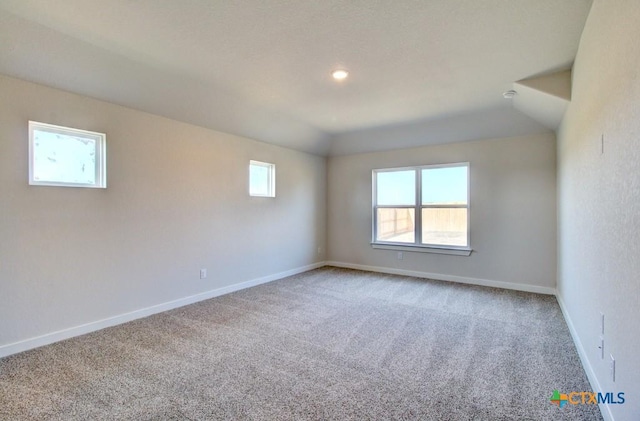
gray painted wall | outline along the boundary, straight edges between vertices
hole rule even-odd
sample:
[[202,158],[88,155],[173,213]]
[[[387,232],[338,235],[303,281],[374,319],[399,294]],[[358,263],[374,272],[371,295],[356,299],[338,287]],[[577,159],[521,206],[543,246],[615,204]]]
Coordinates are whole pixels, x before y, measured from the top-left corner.
[[[596,0],[586,24],[574,66],[572,100],[559,132],[559,248],[558,291],[577,339],[577,346],[582,349],[587,371],[602,391],[624,392],[627,398],[625,405],[610,405],[611,412],[617,421],[640,419],[640,242],[640,42],[640,3],[636,0],[621,0],[613,2]],[[599,357],[600,312],[605,313],[605,361]],[[612,353],[616,360],[616,382],[611,380],[608,358]],[[604,153],[600,142],[604,134]]]
[[[205,129],[5,77],[0,80],[0,346],[226,286],[308,265],[325,258],[316,253],[328,231],[328,260],[361,265],[507,283],[513,286],[556,287],[556,207],[555,138],[547,134],[334,157],[328,161],[328,195],[325,159]],[[617,421],[640,417],[640,328],[640,270],[640,145],[640,79],[637,72],[640,61],[640,9],[636,0],[620,0],[614,3],[596,0],[586,26],[573,72],[573,98],[558,134],[558,293],[595,389],[626,392],[626,405],[610,406]],[[471,221],[473,254],[469,257],[408,253],[399,262],[394,251],[371,249],[371,170],[376,168],[470,160],[472,180]],[[109,165],[107,190],[31,187],[27,185],[27,123],[28,119],[107,132]],[[275,162],[278,167],[277,200],[248,198],[246,185],[248,159]],[[608,361],[599,360],[600,311],[606,314],[605,350],[617,360],[617,382],[610,380]],[[198,280],[198,269],[209,268],[209,278]],[[600,140],[604,133],[604,154]]]
[[512,107],[511,101],[505,101],[502,107],[482,110],[477,112],[458,115],[432,120],[423,120],[397,125],[378,127],[339,134],[332,137],[329,156],[335,156],[402,149],[455,142],[523,136],[532,134],[553,133],[549,129]]
[[[325,248],[326,218],[326,160],[327,159],[205,129],[0,75],[0,287],[0,347],[9,344],[238,283],[303,267],[325,259],[317,253],[317,247]],[[27,123],[29,119],[107,133],[108,186],[107,190],[28,186],[28,144]],[[250,158],[277,164],[277,197],[273,199],[248,197],[248,168]],[[208,279],[199,280],[199,268],[208,268]]]
[[[440,278],[551,292],[556,286],[556,146],[554,133],[518,137],[459,143],[391,151],[333,157],[329,158],[328,228],[329,260],[341,263],[440,275]],[[372,249],[371,244],[372,169],[470,161],[470,212],[471,246],[475,251],[468,257],[410,252],[404,252],[403,260],[397,260],[397,251]]]

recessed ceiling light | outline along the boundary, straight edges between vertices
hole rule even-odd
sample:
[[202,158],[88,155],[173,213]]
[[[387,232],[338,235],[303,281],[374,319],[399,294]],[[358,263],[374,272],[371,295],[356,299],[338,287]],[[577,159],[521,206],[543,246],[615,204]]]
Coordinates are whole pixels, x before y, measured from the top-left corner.
[[349,74],[349,72],[345,70],[341,69],[340,69],[332,72],[332,77],[336,80],[343,80],[347,78]]
[[517,93],[517,91],[513,90],[508,90],[503,93],[503,97],[506,99],[510,99],[514,98],[514,97]]

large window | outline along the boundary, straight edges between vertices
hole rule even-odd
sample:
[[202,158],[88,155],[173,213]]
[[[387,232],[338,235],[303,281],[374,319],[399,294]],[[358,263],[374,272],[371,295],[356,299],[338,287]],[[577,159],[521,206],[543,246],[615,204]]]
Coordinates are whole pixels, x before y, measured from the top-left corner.
[[74,187],[106,188],[106,134],[30,121],[29,126],[29,184],[36,185]]
[[469,250],[469,163],[464,163],[373,170],[373,245],[407,246],[411,247],[462,250]]

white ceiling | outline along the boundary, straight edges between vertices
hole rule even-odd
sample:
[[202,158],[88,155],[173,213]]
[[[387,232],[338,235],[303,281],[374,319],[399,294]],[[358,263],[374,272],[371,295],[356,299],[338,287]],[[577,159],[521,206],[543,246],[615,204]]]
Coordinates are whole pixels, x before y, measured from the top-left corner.
[[[362,150],[362,134],[395,133],[387,127],[407,126],[420,129],[433,144],[429,121],[436,121],[437,130],[451,120],[453,134],[442,141],[463,140],[480,119],[486,126],[493,115],[498,126],[516,112],[501,96],[515,81],[571,67],[592,0],[245,0],[241,1],[185,0],[0,0],[0,73],[25,79],[206,127],[314,153],[346,153],[354,148],[337,144],[357,137]],[[344,66],[351,74],[347,81],[338,84],[330,78],[331,69]],[[546,130],[543,126],[527,120],[519,131]],[[476,114],[484,118],[470,118],[462,122],[456,116]],[[454,136],[458,127],[464,136]]]

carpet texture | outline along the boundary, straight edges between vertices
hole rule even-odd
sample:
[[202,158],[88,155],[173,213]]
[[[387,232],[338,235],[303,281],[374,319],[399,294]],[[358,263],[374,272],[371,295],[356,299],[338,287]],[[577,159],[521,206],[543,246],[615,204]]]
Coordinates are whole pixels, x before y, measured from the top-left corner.
[[555,298],[550,296],[327,267],[1,359],[0,364],[0,419],[5,420],[307,420],[602,420],[597,405],[567,405],[561,408],[549,402],[554,389],[563,393],[591,390]]

